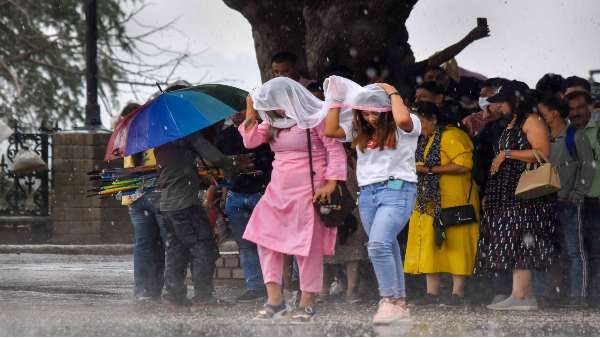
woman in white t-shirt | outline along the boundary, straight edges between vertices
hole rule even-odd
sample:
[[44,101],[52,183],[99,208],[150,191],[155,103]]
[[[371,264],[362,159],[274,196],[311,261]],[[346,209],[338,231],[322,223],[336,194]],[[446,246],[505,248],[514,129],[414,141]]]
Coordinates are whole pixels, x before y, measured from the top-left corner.
[[[406,297],[404,275],[400,249],[397,237],[408,221],[415,204],[417,177],[415,163],[415,153],[421,129],[419,118],[409,112],[396,88],[388,84],[379,84],[366,86],[351,98],[344,91],[345,86],[329,81],[328,86],[333,95],[340,98],[337,104],[331,104],[326,119],[325,135],[351,141],[357,152],[357,179],[360,187],[359,208],[362,224],[369,238],[368,253],[377,277],[381,299],[378,309],[373,319],[375,324],[386,324],[409,317],[409,312],[406,303]],[[352,126],[340,122],[340,108],[353,108]]]

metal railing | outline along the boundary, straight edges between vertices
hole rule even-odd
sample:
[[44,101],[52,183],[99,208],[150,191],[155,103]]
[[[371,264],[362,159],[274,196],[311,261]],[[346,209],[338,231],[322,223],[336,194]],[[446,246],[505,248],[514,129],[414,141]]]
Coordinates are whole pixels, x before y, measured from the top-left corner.
[[[17,122],[12,122],[13,133],[5,144],[0,159],[0,217],[46,217],[51,214],[50,201],[50,193],[52,189],[52,132],[56,129],[48,129],[42,125],[37,132],[24,132]],[[39,155],[48,165],[49,170],[35,172],[24,174],[16,174],[11,169],[13,161],[21,149],[31,150]]]

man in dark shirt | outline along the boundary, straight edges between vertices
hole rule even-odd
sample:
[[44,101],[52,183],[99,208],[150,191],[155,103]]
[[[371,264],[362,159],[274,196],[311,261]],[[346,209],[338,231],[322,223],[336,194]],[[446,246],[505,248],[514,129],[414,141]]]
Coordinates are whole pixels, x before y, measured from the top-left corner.
[[240,302],[246,302],[258,300],[265,296],[265,291],[256,244],[243,239],[242,237],[249,219],[254,208],[260,199],[269,181],[272,168],[273,155],[268,145],[264,144],[257,148],[249,150],[244,147],[242,138],[237,129],[238,122],[244,121],[241,113],[241,120],[233,118],[233,124],[220,132],[216,139],[215,145],[226,155],[232,155],[251,154],[254,166],[252,171],[233,175],[226,183],[228,189],[225,210],[233,236],[238,245],[241,265],[244,272],[246,288],[245,292],[236,299]]
[[[235,159],[220,152],[203,134],[207,134],[207,130],[195,132],[185,137],[157,147],[154,151],[159,173],[158,186],[161,192],[160,211],[164,216],[167,230],[165,280],[166,291],[165,300],[177,305],[188,305],[187,288],[185,281],[188,263],[190,263],[195,294],[192,300],[192,305],[209,305],[222,304],[224,302],[213,297],[213,277],[215,270],[215,262],[219,254],[215,239],[205,209],[201,206],[200,194],[201,184],[197,173],[196,160],[199,157],[224,171],[227,176],[247,163],[234,163]],[[184,88],[186,86],[171,86],[166,92]]]
[[165,283],[167,292],[165,298],[172,303],[179,305],[187,305],[187,288],[185,284],[185,278],[188,261],[191,265],[192,277],[195,293],[191,303],[200,305],[222,303],[213,297],[213,277],[215,269],[215,262],[218,257],[218,250],[205,209],[201,205],[199,195],[201,187],[195,164],[198,156],[227,172],[231,172],[233,165],[233,160],[220,152],[207,140],[202,135],[200,131],[186,137],[155,148],[155,155],[159,172],[158,186],[161,192],[160,211],[165,217],[167,227]]

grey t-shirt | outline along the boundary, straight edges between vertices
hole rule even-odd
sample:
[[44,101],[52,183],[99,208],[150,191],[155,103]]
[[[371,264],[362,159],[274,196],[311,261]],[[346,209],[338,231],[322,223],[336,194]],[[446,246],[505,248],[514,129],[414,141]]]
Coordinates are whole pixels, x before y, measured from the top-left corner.
[[200,188],[200,180],[197,173],[195,163],[197,157],[201,157],[215,166],[224,170],[226,175],[233,169],[233,159],[224,155],[212,144],[201,135],[199,131],[184,138],[156,147],[154,151],[155,156],[159,173],[158,186],[161,192],[160,211],[173,211],[185,209],[195,205],[200,205],[201,203],[199,196]]
[[565,142],[567,127],[567,125],[555,138],[551,139],[550,146],[550,161],[556,168],[560,177],[561,187],[558,193],[558,197],[562,199],[570,199],[576,201],[582,200],[589,190],[591,186],[594,175],[594,169],[592,165],[593,159],[593,152],[590,143],[583,130],[576,130],[574,137],[577,153],[576,159],[571,156]]

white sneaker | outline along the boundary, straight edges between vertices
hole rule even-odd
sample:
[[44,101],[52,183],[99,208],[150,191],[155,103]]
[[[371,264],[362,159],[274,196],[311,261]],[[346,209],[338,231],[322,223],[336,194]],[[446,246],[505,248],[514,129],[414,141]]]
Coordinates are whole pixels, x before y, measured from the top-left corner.
[[387,298],[382,298],[379,303],[377,311],[373,318],[373,324],[390,324],[396,321],[405,320],[410,319],[410,314],[409,310],[406,306],[406,304],[395,304],[391,299]]

